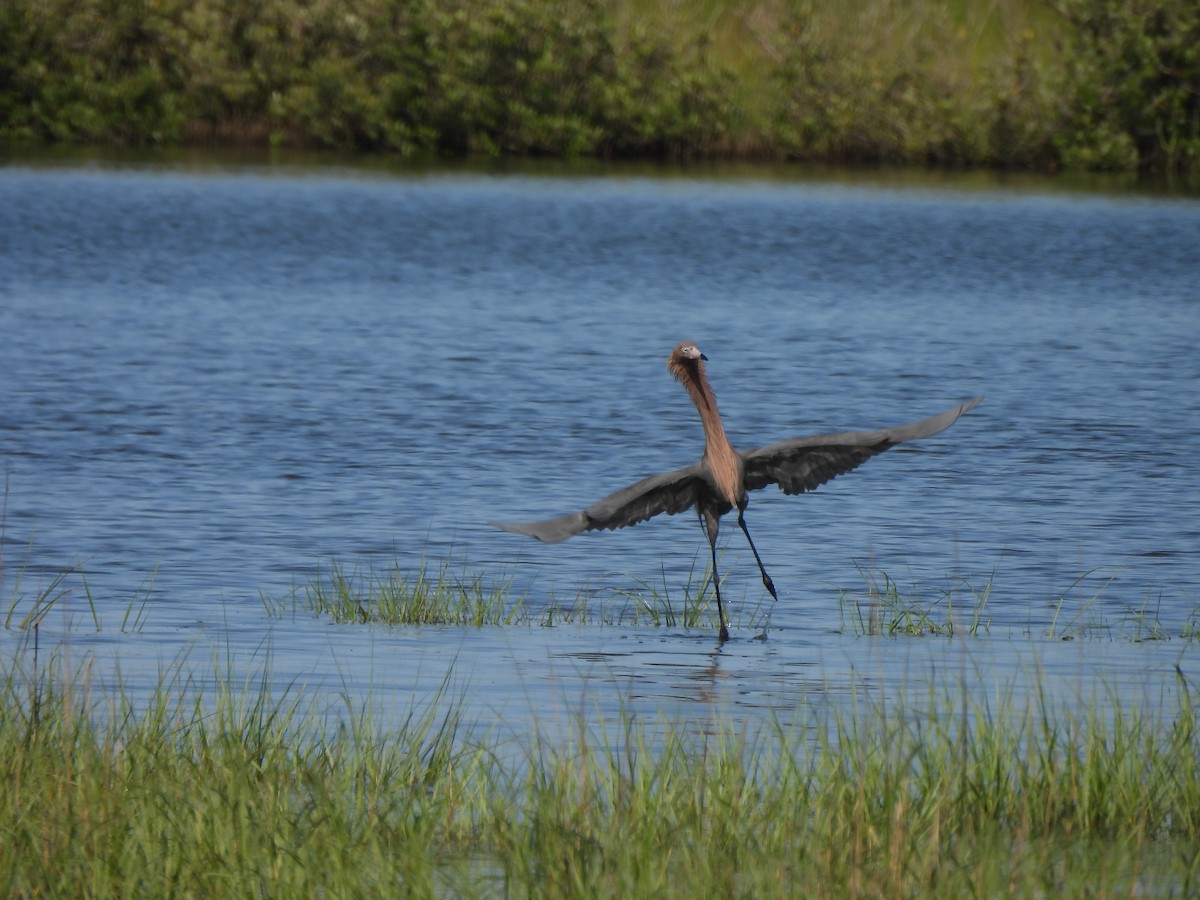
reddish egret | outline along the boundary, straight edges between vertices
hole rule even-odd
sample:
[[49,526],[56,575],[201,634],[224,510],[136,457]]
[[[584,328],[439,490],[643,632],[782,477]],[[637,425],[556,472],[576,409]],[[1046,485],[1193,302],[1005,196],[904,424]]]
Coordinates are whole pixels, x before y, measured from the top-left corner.
[[720,623],[720,641],[728,640],[728,629],[719,589],[716,546],[720,517],[736,507],[738,524],[746,537],[768,593],[777,600],[776,589],[749,534],[744,517],[749,492],[776,483],[786,495],[810,491],[900,443],[938,434],[984,398],[978,397],[925,420],[889,429],[792,438],[749,451],[737,452],[726,437],[704,366],[707,358],[695,343],[685,341],[674,348],[668,359],[667,369],[686,388],[700,415],[706,440],[703,458],[692,466],[650,476],[614,493],[583,510],[547,520],[521,524],[496,523],[500,528],[553,544],[586,530],[615,529],[635,524],[664,512],[673,515],[695,506],[709,543],[712,557],[712,579]]

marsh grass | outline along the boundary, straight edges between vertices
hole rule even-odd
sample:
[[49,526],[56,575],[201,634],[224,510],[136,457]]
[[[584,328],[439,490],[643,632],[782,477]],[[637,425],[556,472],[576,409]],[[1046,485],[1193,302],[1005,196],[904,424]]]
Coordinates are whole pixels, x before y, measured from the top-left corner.
[[[27,572],[24,568],[15,576],[4,619],[5,629],[15,627],[21,630],[36,629],[52,610],[72,594],[71,579],[83,571],[80,564],[51,573],[49,582],[33,591],[31,598],[27,597],[25,589]],[[84,590],[93,623],[99,631],[99,620],[90,593]]]
[[[448,560],[434,573],[422,562],[415,575],[406,575],[397,565],[382,573],[348,573],[335,563],[326,577],[317,576],[300,594],[298,605],[313,613],[330,616],[337,623],[373,623],[415,625],[430,624],[455,625],[507,625],[526,620],[521,597],[511,597],[511,580],[490,581],[480,575],[454,569]],[[274,604],[264,598],[268,611],[283,614],[286,604]],[[298,604],[293,597],[293,608]]]
[[[28,586],[28,570],[24,567],[13,577],[4,611],[2,628],[36,632],[42,623],[52,611],[64,612],[64,607],[69,607],[73,597],[82,596],[87,610],[87,616],[96,632],[103,631],[103,623],[89,584],[84,563],[78,563],[49,572],[48,581],[30,590]],[[119,628],[122,633],[139,633],[149,619],[156,569],[128,600],[122,614]],[[0,587],[5,587],[5,569],[0,559]]]
[[867,586],[864,596],[843,590],[839,599],[842,627],[860,635],[933,635],[951,637],[958,635],[974,637],[989,632],[991,621],[987,608],[994,580],[990,576],[980,589],[965,580],[957,588],[940,588],[930,593],[917,588],[911,593],[902,593],[897,581],[885,572],[875,573],[861,566],[859,570]]
[[539,731],[503,740],[464,727],[464,697],[446,688],[391,726],[347,697],[345,709],[331,714],[292,688],[274,696],[268,667],[244,680],[218,663],[205,688],[179,664],[140,705],[121,693],[101,697],[87,664],[72,666],[59,656],[40,664],[19,651],[0,676],[0,889],[7,895],[432,896],[912,896],[1195,896],[1200,886],[1200,753],[1195,682],[1178,673],[1176,688],[1161,709],[1120,708],[1114,694],[1093,705],[1062,706],[1043,695],[976,697],[963,688],[940,694],[914,686],[897,697],[840,708],[814,704],[796,725],[716,721],[698,730],[687,723],[628,715],[603,731],[582,718],[562,737]]
[[[560,627],[567,625],[715,629],[716,611],[710,568],[693,567],[682,587],[673,587],[673,578],[664,569],[657,582],[620,574],[612,576],[613,585],[597,588],[586,586],[565,602],[552,594],[534,603],[526,594],[514,596],[512,578],[489,579],[458,564],[443,562],[435,572],[423,561],[414,574],[406,574],[398,564],[384,571],[348,574],[336,564],[284,601],[261,598],[268,613],[277,617],[302,612],[349,624]],[[914,583],[905,587],[889,573],[858,567],[866,588],[862,591],[840,590],[838,598],[841,631],[859,636],[971,638],[988,636],[994,628],[1056,640],[1113,639],[1140,642],[1174,639],[1200,640],[1200,603],[1183,623],[1166,624],[1160,619],[1159,601],[1148,597],[1136,606],[1130,605],[1115,619],[1105,615],[1100,603],[1118,576],[1110,575],[1096,588],[1098,571],[1085,572],[1055,597],[1047,621],[996,620],[990,607],[996,580],[993,573],[981,585],[965,578],[931,588]],[[754,604],[743,598],[726,604],[735,628],[768,630],[775,604],[768,597]],[[136,619],[140,622],[146,613],[139,607]]]
[[[261,597],[266,612],[277,617],[301,612],[330,617],[335,623],[350,624],[495,626],[512,625],[551,627],[566,625],[592,626],[715,627],[716,611],[710,568],[699,570],[693,565],[681,590],[671,588],[671,579],[664,569],[659,584],[633,576],[614,575],[615,585],[601,588],[583,587],[566,602],[551,594],[538,605],[531,604],[526,596],[513,594],[511,578],[489,579],[447,560],[434,572],[423,561],[414,574],[408,574],[397,564],[382,572],[348,573],[336,564],[284,601]],[[751,608],[742,603],[732,605],[733,624],[754,627],[764,621],[763,605]]]
[[[897,580],[886,573],[858,567],[866,586],[864,592],[843,590],[838,595],[842,630],[862,636],[908,636],[975,637],[989,634],[997,623],[989,608],[995,581],[993,574],[979,587],[966,578],[950,586],[930,589],[915,584],[903,590]],[[1036,625],[1029,623],[1022,626],[1023,632],[1057,640],[1100,638],[1143,642],[1180,638],[1184,640],[1200,640],[1200,603],[1196,606],[1186,620],[1172,627],[1159,618],[1160,597],[1152,603],[1148,596],[1137,606],[1127,605],[1115,622],[1104,615],[1100,602],[1119,576],[1109,574],[1097,588],[1093,586],[1099,570],[1092,570],[1078,577],[1054,599],[1049,621]],[[1017,628],[1016,622],[1003,623],[1006,630]]]
[[[663,568],[658,583],[635,576],[615,576],[624,584],[597,590],[582,589],[569,605],[561,605],[552,599],[542,612],[539,623],[547,627],[558,624],[646,625],[669,628],[681,627],[690,628],[716,627],[716,608],[710,565],[699,571],[694,561],[681,590],[672,588],[673,578]],[[745,613],[740,604],[736,612],[740,619]]]
[[[0,803],[5,839],[0,846],[0,889],[8,896],[128,895],[309,896],[348,884],[375,895],[432,884],[435,860],[424,852],[434,844],[434,831],[455,827],[454,780],[445,776],[467,750],[454,746],[458,725],[454,710],[415,712],[394,732],[380,735],[366,726],[364,717],[331,724],[300,696],[272,697],[267,674],[240,685],[230,672],[218,671],[208,694],[180,669],[164,678],[157,691],[139,710],[124,696],[94,698],[86,666],[72,669],[60,658],[33,671],[13,661],[0,684],[0,760],[7,786]],[[405,848],[390,865],[364,870],[359,863],[392,856],[397,847]]]

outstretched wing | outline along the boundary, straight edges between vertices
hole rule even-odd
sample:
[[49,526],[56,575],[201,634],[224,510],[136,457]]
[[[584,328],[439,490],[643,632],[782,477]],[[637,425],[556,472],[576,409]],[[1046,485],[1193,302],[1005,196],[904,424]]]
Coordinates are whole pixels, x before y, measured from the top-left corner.
[[934,435],[950,426],[964,413],[982,401],[982,395],[933,417],[898,427],[866,432],[853,432],[788,439],[740,454],[744,464],[744,483],[747,490],[756,490],[774,483],[786,494],[796,494],[813,490],[837,476],[852,471],[868,459],[900,443]]
[[610,495],[583,510],[547,520],[520,524],[490,523],[506,531],[528,535],[548,543],[557,543],[586,530],[616,529],[643,521],[661,513],[676,514],[694,505],[703,490],[707,488],[706,476],[700,463],[688,467],[650,476]]

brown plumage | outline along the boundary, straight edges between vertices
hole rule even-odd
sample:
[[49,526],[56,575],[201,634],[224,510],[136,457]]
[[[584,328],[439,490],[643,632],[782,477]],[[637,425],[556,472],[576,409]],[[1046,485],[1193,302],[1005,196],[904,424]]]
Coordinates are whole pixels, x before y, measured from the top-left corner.
[[747,538],[767,591],[777,600],[776,590],[750,537],[744,518],[749,492],[775,483],[787,495],[810,491],[900,443],[934,435],[950,425],[984,398],[978,397],[928,419],[890,429],[792,438],[749,451],[737,452],[726,437],[704,364],[708,360],[695,343],[685,341],[676,346],[668,358],[667,369],[687,390],[700,415],[705,437],[705,450],[701,460],[691,466],[651,476],[614,493],[583,510],[547,520],[521,524],[494,523],[500,528],[553,544],[586,530],[613,529],[632,525],[664,512],[672,515],[695,506],[710,544],[713,583],[720,621],[720,640],[728,639],[728,628],[719,589],[716,548],[720,517],[736,507],[739,526]]

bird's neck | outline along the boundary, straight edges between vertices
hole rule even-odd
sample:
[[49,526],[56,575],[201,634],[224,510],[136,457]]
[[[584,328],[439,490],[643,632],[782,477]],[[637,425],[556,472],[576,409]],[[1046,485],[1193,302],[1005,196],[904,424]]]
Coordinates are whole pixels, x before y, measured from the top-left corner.
[[718,489],[732,505],[738,505],[742,491],[741,482],[740,459],[726,436],[715,399],[702,365],[697,365],[683,381],[700,415],[705,437],[705,456]]

